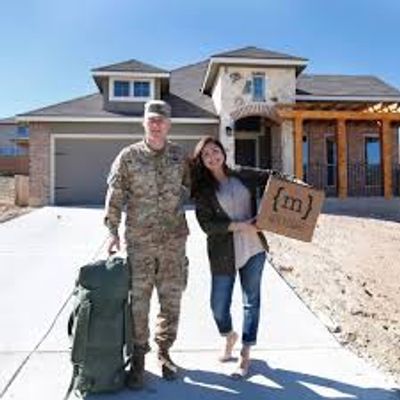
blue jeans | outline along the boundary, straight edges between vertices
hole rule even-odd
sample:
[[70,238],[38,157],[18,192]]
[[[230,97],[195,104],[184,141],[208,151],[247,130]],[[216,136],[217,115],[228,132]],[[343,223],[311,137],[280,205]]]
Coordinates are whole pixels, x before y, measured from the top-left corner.
[[[260,252],[249,259],[243,267],[239,269],[239,273],[242,291],[243,313],[244,311],[242,334],[242,343],[247,346],[256,344],[260,310],[260,293],[262,273],[266,257],[265,252]],[[216,324],[221,335],[226,336],[232,331],[232,320],[230,311],[233,291],[236,276],[226,275],[212,275],[211,300],[211,307]]]

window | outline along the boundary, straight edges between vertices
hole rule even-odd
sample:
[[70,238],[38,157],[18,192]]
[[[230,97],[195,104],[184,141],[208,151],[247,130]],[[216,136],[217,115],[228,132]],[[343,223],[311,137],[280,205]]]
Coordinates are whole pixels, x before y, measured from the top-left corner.
[[150,82],[148,81],[134,81],[133,84],[134,85],[133,88],[134,88],[133,93],[134,97],[142,97],[146,98],[150,97]]
[[303,161],[302,159],[303,165],[303,180],[307,182],[308,176],[309,153],[308,137],[307,136],[303,136],[302,143],[303,143],[302,148],[302,153]]
[[130,93],[130,82],[128,81],[121,81],[117,80],[119,81],[114,81],[114,96],[117,97],[129,97]]
[[17,137],[22,138],[28,138],[29,136],[29,132],[27,127],[25,126],[18,126],[17,129]]
[[326,169],[327,175],[327,186],[335,186],[336,184],[337,161],[337,155],[336,142],[334,137],[329,135],[326,139],[326,157],[327,171]]
[[110,100],[125,101],[144,101],[149,99],[153,97],[153,90],[154,82],[151,80],[124,80],[114,79],[110,78],[110,94],[111,92]]
[[380,169],[381,157],[380,144],[379,137],[365,137],[365,151],[366,185],[380,185]]
[[0,146],[0,155],[3,156],[15,156],[26,155],[28,152],[27,148],[26,148],[13,145],[9,146]]
[[253,101],[265,102],[265,76],[262,74],[257,74],[253,75]]

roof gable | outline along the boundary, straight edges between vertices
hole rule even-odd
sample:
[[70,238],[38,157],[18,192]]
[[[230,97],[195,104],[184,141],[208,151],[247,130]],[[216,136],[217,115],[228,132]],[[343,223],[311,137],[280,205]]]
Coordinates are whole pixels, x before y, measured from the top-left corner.
[[237,65],[251,67],[263,67],[294,68],[297,76],[301,73],[306,66],[308,61],[307,59],[293,56],[286,54],[258,48],[253,46],[250,46],[230,51],[216,54],[210,58],[201,89],[203,93],[211,95],[212,89],[214,83],[220,67],[228,65]]
[[144,63],[135,59],[133,59],[126,61],[122,62],[92,69],[92,72],[129,72],[150,73],[168,73],[168,71],[157,67],[150,64]]
[[307,59],[278,52],[273,51],[259,48],[252,46],[248,46],[242,48],[231,51],[215,54],[210,57],[214,58],[218,58],[227,57],[238,58],[261,59],[273,59],[300,60],[307,61]]

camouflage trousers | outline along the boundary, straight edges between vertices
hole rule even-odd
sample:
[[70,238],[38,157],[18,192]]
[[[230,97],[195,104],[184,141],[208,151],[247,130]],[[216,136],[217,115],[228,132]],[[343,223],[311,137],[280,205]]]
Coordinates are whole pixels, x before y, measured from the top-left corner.
[[187,260],[185,252],[186,237],[178,239],[170,239],[161,243],[136,243],[128,246],[128,256],[131,269],[132,291],[133,341],[134,348],[139,351],[147,352],[150,348],[148,343],[149,339],[149,322],[150,302],[154,287],[157,292],[160,308],[157,318],[155,334],[155,341],[161,349],[169,349],[176,339],[179,320],[182,293],[186,286],[187,278]]

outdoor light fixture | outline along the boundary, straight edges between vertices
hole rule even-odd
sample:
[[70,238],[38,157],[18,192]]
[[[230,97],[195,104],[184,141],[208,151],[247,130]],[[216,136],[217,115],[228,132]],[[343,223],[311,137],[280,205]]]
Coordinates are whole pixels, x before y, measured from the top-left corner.
[[233,130],[231,126],[226,126],[225,131],[227,137],[228,135],[228,137],[232,136],[233,132]]
[[234,83],[241,79],[241,74],[238,72],[232,72],[229,76],[232,82]]

